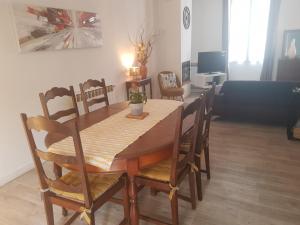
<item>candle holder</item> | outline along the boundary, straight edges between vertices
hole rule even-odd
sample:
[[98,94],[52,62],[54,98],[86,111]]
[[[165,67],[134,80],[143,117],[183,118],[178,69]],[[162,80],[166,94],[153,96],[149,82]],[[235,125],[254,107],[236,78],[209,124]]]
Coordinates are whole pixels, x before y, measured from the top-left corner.
[[139,67],[131,67],[129,70],[129,72],[130,78],[131,76],[133,80],[139,80],[140,76],[140,71]]

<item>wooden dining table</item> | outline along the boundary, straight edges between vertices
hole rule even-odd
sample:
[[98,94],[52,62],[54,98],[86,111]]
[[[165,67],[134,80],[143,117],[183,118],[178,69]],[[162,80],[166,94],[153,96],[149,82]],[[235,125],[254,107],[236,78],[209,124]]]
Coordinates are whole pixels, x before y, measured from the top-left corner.
[[[110,169],[106,171],[94,165],[86,165],[87,172],[92,173],[106,173],[123,172],[127,173],[129,182],[128,194],[130,199],[130,225],[139,225],[139,211],[137,201],[138,188],[134,179],[141,169],[146,168],[170,157],[172,153],[175,134],[176,121],[178,120],[178,107],[176,110],[170,113],[170,114],[141,136],[135,141],[122,151],[116,155],[111,165]],[[113,115],[122,111],[128,108],[128,102],[119,103],[110,105],[68,121],[64,123],[67,126],[72,123],[76,122],[80,131],[84,130],[108,118]],[[48,146],[61,140],[63,137],[48,136],[46,139],[46,145]],[[183,129],[187,131],[190,127],[187,124]],[[57,171],[58,175],[62,171]]]

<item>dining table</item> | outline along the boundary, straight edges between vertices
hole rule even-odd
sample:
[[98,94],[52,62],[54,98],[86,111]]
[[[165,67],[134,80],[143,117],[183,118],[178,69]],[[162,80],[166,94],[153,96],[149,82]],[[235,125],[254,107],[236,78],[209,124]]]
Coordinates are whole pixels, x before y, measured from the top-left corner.
[[[156,164],[163,160],[170,158],[172,153],[175,133],[176,122],[182,118],[178,118],[178,111],[184,102],[169,100],[150,100],[146,105],[145,110],[152,111],[149,107],[157,105],[157,112],[165,106],[172,105],[165,114],[148,125],[148,129],[129,142],[121,151],[114,155],[110,164],[103,164],[89,156],[88,148],[83,142],[83,150],[85,157],[86,167],[87,173],[126,173],[128,177],[128,193],[130,201],[130,225],[138,225],[140,217],[137,200],[138,188],[135,181],[136,177],[142,169]],[[96,126],[102,127],[105,126],[105,122],[117,116],[122,117],[130,111],[129,106],[129,102],[121,102],[104,107],[70,120],[64,123],[67,126],[75,122],[80,132],[81,140],[85,134],[83,132]],[[108,142],[117,142],[118,138],[126,134],[128,128],[121,129],[119,123],[118,132],[114,132],[109,130],[89,133],[85,136],[86,141],[92,142],[92,138],[108,135]],[[46,139],[46,144],[52,152],[55,152],[55,145],[64,141],[66,137],[48,135]],[[136,126],[143,123],[142,121],[126,118],[128,122]],[[184,132],[191,128],[188,124],[183,127]],[[148,117],[143,120],[151,120],[151,111]],[[56,169],[58,174],[62,172],[57,167]],[[96,153],[101,157],[101,151]],[[111,138],[109,135],[115,135]],[[68,168],[75,170],[77,168]]]

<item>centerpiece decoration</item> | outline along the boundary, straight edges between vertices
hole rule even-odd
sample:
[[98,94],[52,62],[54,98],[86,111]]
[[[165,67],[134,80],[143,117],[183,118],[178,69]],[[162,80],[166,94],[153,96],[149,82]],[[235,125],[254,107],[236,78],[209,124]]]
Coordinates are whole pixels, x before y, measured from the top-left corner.
[[139,119],[144,119],[145,117],[149,115],[149,113],[143,112],[143,107],[145,103],[146,105],[147,99],[147,98],[145,94],[139,91],[138,87],[137,89],[133,89],[133,91],[131,91],[129,99],[130,101],[130,105],[131,113],[126,117],[130,118]]
[[145,31],[143,28],[140,33],[137,36],[134,41],[131,38],[130,40],[133,45],[135,49],[135,53],[136,61],[139,66],[139,70],[141,78],[141,79],[145,79],[147,76],[148,71],[147,64],[149,59],[151,55],[153,50],[154,36],[155,35],[149,36],[151,37],[146,37]]

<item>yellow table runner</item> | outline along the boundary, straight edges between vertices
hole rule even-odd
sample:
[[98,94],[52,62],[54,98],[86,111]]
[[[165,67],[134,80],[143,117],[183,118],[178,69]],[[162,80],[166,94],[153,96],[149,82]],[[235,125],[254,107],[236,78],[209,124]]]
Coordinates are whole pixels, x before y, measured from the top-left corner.
[[[148,100],[147,104],[143,106],[145,112],[149,112],[149,116],[142,120],[138,120],[126,118],[126,115],[130,113],[130,109],[128,108],[80,132],[81,139],[86,162],[90,164],[98,167],[104,170],[109,170],[115,156],[126,148],[158,123],[165,118],[183,104],[182,102],[167,100],[160,100]],[[71,136],[61,141],[50,146],[49,151],[57,154],[74,156],[75,154],[74,145]]]

